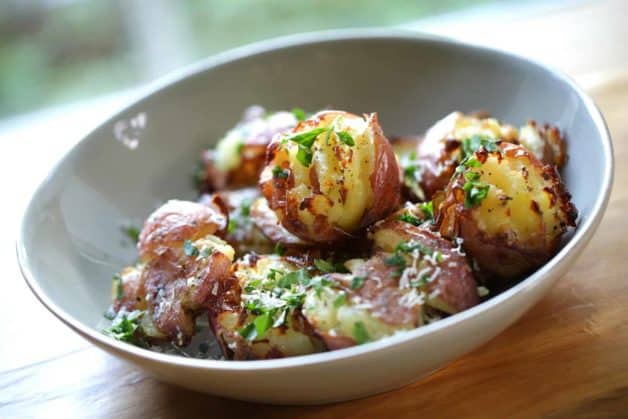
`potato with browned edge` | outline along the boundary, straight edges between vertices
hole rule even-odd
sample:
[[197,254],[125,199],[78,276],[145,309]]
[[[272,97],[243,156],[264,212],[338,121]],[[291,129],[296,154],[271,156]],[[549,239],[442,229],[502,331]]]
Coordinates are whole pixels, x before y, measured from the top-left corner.
[[532,153],[522,146],[504,142],[497,145],[493,152],[481,147],[460,165],[444,192],[439,194],[434,200],[436,218],[441,235],[451,239],[462,238],[464,250],[477,262],[481,272],[491,278],[506,280],[515,280],[539,267],[556,253],[562,234],[571,226],[575,226],[577,211],[555,167],[541,163]]
[[518,129],[511,125],[503,123],[485,113],[479,113],[467,115],[460,112],[453,112],[432,126],[417,147],[416,159],[404,160],[404,184],[413,192],[415,199],[428,200],[437,192],[444,189],[457,166],[463,159],[483,145],[504,141],[522,145],[544,163],[554,165],[559,169],[564,165],[566,158],[565,141],[558,128],[548,125],[540,127],[532,120]]
[[237,360],[278,358],[320,352],[325,349],[323,342],[315,335],[312,328],[300,313],[306,287],[310,285],[311,277],[307,270],[284,257],[276,255],[260,255],[250,254],[234,263],[232,274],[219,283],[209,310],[209,322],[225,357]]
[[401,331],[413,329],[447,315],[462,311],[479,303],[478,289],[464,254],[454,245],[423,226],[417,226],[399,219],[400,213],[396,213],[387,219],[375,224],[370,234],[375,252],[370,258],[349,260],[344,264],[351,270],[350,274],[330,274],[324,277],[327,281],[324,287],[308,290],[302,313],[331,350],[379,339]]
[[232,189],[256,185],[261,171],[265,162],[266,148],[275,134],[287,131],[295,127],[298,122],[297,116],[302,117],[299,113],[282,111],[270,113],[260,106],[252,106],[246,110],[242,120],[223,137],[217,144],[215,148],[204,151],[202,155],[202,165],[197,174],[197,185],[201,193],[209,193],[226,189]]
[[227,224],[227,215],[218,204],[205,205],[190,202],[172,200],[156,210],[147,220],[141,233],[138,245],[140,252],[140,261],[136,266],[123,269],[120,275],[114,277],[114,300],[112,308],[119,318],[140,315],[138,327],[134,334],[148,341],[168,341],[180,346],[187,344],[195,332],[195,318],[204,310],[215,286],[229,275],[234,253],[233,248],[215,234],[223,235]]
[[390,144],[384,135],[375,113],[362,117],[342,111],[323,111],[298,124],[296,128],[283,136],[275,138],[268,148],[267,163],[260,177],[261,190],[283,226],[290,232],[306,241],[328,243],[353,237],[366,226],[386,216],[400,204],[400,170]]

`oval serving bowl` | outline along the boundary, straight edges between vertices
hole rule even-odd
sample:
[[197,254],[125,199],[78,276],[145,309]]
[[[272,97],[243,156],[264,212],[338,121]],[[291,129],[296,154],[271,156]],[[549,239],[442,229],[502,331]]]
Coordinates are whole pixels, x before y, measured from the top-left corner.
[[[303,35],[265,42],[219,55],[158,82],[151,92],[95,129],[63,158],[35,193],[24,215],[17,244],[18,257],[26,282],[43,304],[58,318],[95,345],[142,368],[165,381],[220,396],[271,403],[320,403],[358,398],[404,386],[488,341],[519,318],[564,274],[592,236],[604,212],[612,181],[612,145],[602,117],[590,99],[564,75],[518,56],[415,33],[375,30],[352,30]],[[501,119],[518,125],[531,118],[556,124],[567,134],[570,157],[563,174],[580,214],[578,227],[564,242],[561,250],[544,266],[516,286],[471,309],[426,326],[376,342],[337,351],[284,359],[257,361],[222,361],[193,359],[152,352],[105,337],[97,327],[110,300],[110,275],[135,259],[136,250],[125,242],[119,227],[126,222],[142,220],[160,203],[170,198],[195,199],[191,178],[200,149],[215,143],[251,103],[273,109],[301,107],[310,111],[329,106],[357,113],[376,111],[387,135],[422,133],[430,124],[451,111],[484,109]],[[577,173],[586,166],[586,176]]]

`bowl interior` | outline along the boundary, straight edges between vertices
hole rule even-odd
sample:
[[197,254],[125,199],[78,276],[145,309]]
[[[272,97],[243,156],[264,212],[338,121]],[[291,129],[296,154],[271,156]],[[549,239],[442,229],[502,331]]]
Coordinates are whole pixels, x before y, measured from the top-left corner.
[[603,150],[603,140],[596,117],[567,80],[533,63],[505,54],[438,40],[398,36],[368,36],[359,38],[341,37],[295,42],[231,53],[182,72],[167,83],[96,129],[64,158],[36,193],[24,217],[19,245],[23,263],[44,295],[77,321],[95,329],[110,301],[110,281],[112,274],[135,259],[136,250],[120,229],[127,224],[141,225],[141,221],[155,208],[169,198],[195,199],[192,178],[200,150],[215,143],[239,118],[244,108],[257,103],[269,109],[289,109],[296,106],[312,111],[325,107],[344,109],[355,113],[378,112],[385,133],[392,135],[420,133],[436,120],[453,110],[469,111],[483,109],[503,120],[519,125],[531,119],[558,125],[567,134],[570,157],[563,174],[580,214],[580,225],[589,218],[604,188],[605,166],[609,164]]

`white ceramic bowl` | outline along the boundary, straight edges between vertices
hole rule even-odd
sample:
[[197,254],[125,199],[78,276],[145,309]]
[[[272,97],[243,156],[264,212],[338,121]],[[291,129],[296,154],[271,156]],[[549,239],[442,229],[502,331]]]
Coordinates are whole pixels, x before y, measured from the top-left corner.
[[[44,305],[65,324],[107,352],[133,363],[165,381],[200,391],[233,398],[274,403],[319,403],[357,398],[397,388],[413,381],[488,341],[522,315],[567,271],[597,228],[608,200],[612,179],[612,148],[604,120],[590,99],[565,76],[521,57],[413,33],[363,30],[304,35],[266,42],[225,53],[184,70],[159,83],[153,91],[97,128],[67,154],[35,193],[23,219],[16,248],[26,282]],[[421,133],[429,124],[452,110],[485,109],[504,120],[519,124],[530,118],[555,123],[568,135],[570,159],[563,174],[580,214],[579,225],[557,255],[534,274],[507,291],[472,309],[407,333],[349,349],[293,358],[250,362],[201,360],[155,353],[107,338],[96,327],[110,301],[110,276],[136,257],[134,248],[121,246],[123,239],[118,227],[128,220],[141,221],[159,203],[171,197],[194,199],[190,178],[200,149],[214,142],[237,121],[244,107],[257,103],[274,110],[299,106],[311,111],[329,105],[357,113],[378,111],[386,134]]]

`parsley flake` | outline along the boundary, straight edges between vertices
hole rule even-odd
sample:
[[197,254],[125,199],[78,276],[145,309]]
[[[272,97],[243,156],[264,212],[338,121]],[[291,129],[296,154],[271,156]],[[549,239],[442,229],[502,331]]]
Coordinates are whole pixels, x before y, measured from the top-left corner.
[[399,220],[410,224],[416,226],[418,226],[422,224],[422,220],[410,214],[404,213],[405,214],[401,214],[398,218]]
[[371,340],[370,336],[366,328],[366,327],[362,321],[358,321],[354,323],[353,330],[353,336],[355,340],[358,344],[363,344]]
[[315,267],[320,271],[324,273],[331,273],[335,272],[335,267],[333,264],[326,260],[320,259],[315,259],[314,262]]
[[140,321],[145,312],[140,310],[136,310],[129,312],[121,312],[114,318],[111,326],[103,331],[104,334],[118,340],[126,342],[132,342],[136,336],[136,332],[138,332],[139,324]]
[[287,179],[289,176],[289,171],[283,169],[279,166],[275,166],[272,170],[273,178],[278,179]]
[[136,243],[139,241],[140,231],[137,227],[133,226],[125,226],[127,227],[122,227],[122,230],[125,235],[131,240]]
[[336,135],[340,141],[346,145],[350,146],[354,146],[355,142],[353,138],[348,132],[344,131],[336,131]]
[[194,246],[192,241],[190,240],[186,240],[185,239],[183,248],[185,255],[190,257],[197,256],[199,255],[199,251],[197,247]]
[[351,281],[351,283],[350,285],[353,290],[361,288],[364,284],[367,278],[366,276],[354,276]]
[[305,111],[301,108],[300,108],[296,107],[298,108],[293,108],[292,111],[291,111],[294,116],[299,122],[303,121],[307,119],[307,115]]

